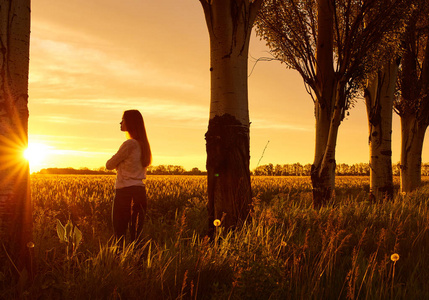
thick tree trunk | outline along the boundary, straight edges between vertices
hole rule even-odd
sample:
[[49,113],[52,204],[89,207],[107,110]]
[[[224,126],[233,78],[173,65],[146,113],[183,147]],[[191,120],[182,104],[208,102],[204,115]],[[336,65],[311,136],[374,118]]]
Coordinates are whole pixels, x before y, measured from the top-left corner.
[[313,188],[313,207],[318,208],[327,203],[333,196],[335,188],[335,148],[331,151],[327,152],[328,143],[331,126],[331,115],[326,107],[323,107],[316,101],[316,132],[315,141],[316,139],[315,156],[311,171],[311,177]]
[[401,164],[400,168],[401,180],[401,192],[407,193],[413,191],[421,185],[421,159],[423,143],[427,126],[428,125],[423,125],[416,120],[416,114],[405,114],[401,116]]
[[[208,131],[206,134],[207,166],[208,178],[209,224],[212,229],[212,221],[216,219],[222,220],[222,226],[229,228],[235,227],[239,221],[244,221],[249,212],[251,200],[251,193],[249,163],[250,159],[249,148],[249,125],[247,75],[247,68],[248,40],[242,45],[236,45],[232,40],[236,38],[231,35],[223,36],[218,34],[211,38],[211,89],[210,118]],[[225,25],[224,32],[230,29],[229,24],[218,24],[218,26]],[[222,16],[224,21],[228,17]]]
[[[406,50],[403,55],[402,61],[401,88],[402,99],[398,106],[401,119],[401,192],[406,193],[411,192],[421,185],[421,159],[423,143],[426,130],[429,124],[429,40],[426,35],[416,26],[422,19],[426,20],[427,15],[424,11],[420,11],[421,17],[412,18],[412,23],[408,26],[405,36]],[[420,43],[425,43],[425,50],[421,52],[416,52]]]
[[391,146],[392,124],[393,101],[398,68],[398,64],[395,60],[385,66],[369,84],[365,92],[365,99],[367,110],[369,130],[370,166],[370,199],[377,201],[385,199],[389,200],[393,198],[393,185],[392,162],[391,158],[392,154]]
[[249,163],[250,159],[249,148],[249,136],[248,85],[247,79],[248,73],[248,51],[251,31],[256,14],[262,4],[262,0],[251,1],[245,0],[222,0],[212,1],[200,0],[204,10],[210,37],[210,61],[211,83],[210,118],[206,139],[208,183],[208,205],[210,236],[213,232],[213,220],[217,219],[222,220],[222,226],[228,229],[237,226],[247,218],[251,207],[252,196],[251,192]]
[[249,151],[249,128],[243,125],[235,118],[228,114],[221,116],[216,116],[210,120],[208,131],[206,135],[208,183],[208,199],[209,225],[212,226],[214,219],[222,220],[222,226],[229,228],[234,228],[239,221],[244,221],[247,217],[251,207],[251,189],[249,165],[250,156]]
[[[20,270],[26,269],[31,272],[30,256],[32,236],[32,210],[30,194],[28,162],[23,159],[23,150],[27,147],[28,129],[28,76],[29,54],[30,16],[30,0],[0,0],[0,7],[0,112],[0,231],[2,244],[6,245],[6,250]],[[0,259],[5,259],[6,254],[0,247]]]
[[313,206],[317,208],[327,203],[333,197],[335,189],[335,152],[336,140],[338,129],[341,119],[339,113],[342,107],[334,105],[336,102],[336,88],[335,75],[333,67],[333,32],[334,12],[332,4],[329,0],[323,0],[318,3],[318,22],[319,32],[318,36],[316,57],[317,61],[317,80],[315,108],[316,133],[315,140],[315,155],[311,173],[311,177],[313,188]]

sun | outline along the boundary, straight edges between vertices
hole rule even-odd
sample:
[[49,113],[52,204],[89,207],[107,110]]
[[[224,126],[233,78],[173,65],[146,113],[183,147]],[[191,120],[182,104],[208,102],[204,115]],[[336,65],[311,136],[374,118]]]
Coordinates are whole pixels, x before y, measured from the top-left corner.
[[27,149],[24,150],[23,154],[24,158],[28,161],[30,165],[30,169],[32,169],[36,168],[43,163],[46,157],[49,148],[47,145],[39,143],[29,143]]

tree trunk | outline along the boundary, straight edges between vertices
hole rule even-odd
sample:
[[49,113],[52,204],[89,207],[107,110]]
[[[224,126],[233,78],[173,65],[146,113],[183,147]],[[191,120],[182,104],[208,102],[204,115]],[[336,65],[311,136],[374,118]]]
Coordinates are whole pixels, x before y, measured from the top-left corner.
[[221,220],[224,227],[228,229],[236,226],[247,218],[250,210],[252,197],[251,190],[249,164],[250,159],[249,142],[248,84],[247,80],[248,72],[248,51],[251,31],[257,12],[262,4],[262,0],[251,1],[245,0],[222,0],[212,1],[200,0],[203,7],[210,38],[210,61],[211,83],[210,118],[206,139],[208,183],[208,207],[210,236],[214,232],[213,221],[217,219]]
[[[30,0],[0,0],[0,7],[0,97],[0,231],[2,243],[6,246],[6,251],[20,270],[26,269],[31,272],[30,256],[32,236],[32,207],[30,195],[29,174],[28,162],[23,159],[23,150],[27,147],[28,131],[28,77],[29,55],[30,15]],[[3,248],[0,252],[0,259],[6,260]]]
[[[417,27],[418,22],[427,18],[427,12],[423,11],[419,11],[422,17],[413,18],[413,23],[410,24],[406,31],[405,40],[406,45],[402,60],[401,89],[402,100],[399,106],[401,121],[401,163],[400,167],[401,181],[401,192],[407,193],[411,192],[421,185],[421,158],[424,138],[426,130],[429,124],[429,39],[423,31]],[[420,43],[425,43],[424,51],[416,52]]]
[[370,166],[370,199],[377,201],[385,199],[389,200],[393,198],[393,185],[392,162],[391,158],[392,154],[391,145],[392,123],[393,102],[398,68],[398,62],[392,61],[385,66],[369,84],[365,92],[365,99],[367,110],[369,130]]
[[427,125],[423,125],[417,121],[415,114],[405,114],[401,116],[401,164],[400,168],[401,180],[401,192],[407,193],[413,191],[421,185],[421,158],[424,139]]
[[338,114],[341,107],[334,105],[336,98],[336,88],[335,75],[333,67],[333,33],[334,11],[332,4],[329,0],[323,0],[318,3],[318,24],[319,30],[318,35],[316,55],[317,79],[315,109],[316,132],[315,141],[315,156],[311,171],[311,177],[313,188],[313,206],[317,208],[327,203],[333,197],[335,188],[335,153],[336,139],[339,125],[341,120]]
[[333,196],[335,188],[335,147],[333,152],[327,152],[328,143],[331,126],[331,114],[326,107],[322,107],[316,100],[315,107],[316,105],[316,135],[315,137],[316,141],[315,156],[311,171],[311,177],[313,189],[313,207],[318,208],[327,203]]
[[208,132],[206,134],[208,185],[209,225],[212,226],[214,219],[222,220],[222,225],[226,228],[234,228],[240,221],[244,221],[247,217],[251,207],[251,189],[249,165],[250,156],[249,151],[249,128],[243,125],[235,118],[227,113],[221,117],[217,116],[210,120]]

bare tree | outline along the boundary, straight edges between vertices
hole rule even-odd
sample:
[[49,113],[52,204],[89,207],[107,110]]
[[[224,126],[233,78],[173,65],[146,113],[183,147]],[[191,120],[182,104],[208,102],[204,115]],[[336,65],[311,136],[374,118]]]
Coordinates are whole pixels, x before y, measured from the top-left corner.
[[395,108],[401,119],[401,163],[400,167],[401,181],[401,192],[410,192],[416,189],[421,183],[421,158],[424,138],[426,130],[429,124],[429,22],[428,18],[429,12],[429,5],[427,1],[420,1],[418,8],[414,12],[407,25],[403,44],[404,50],[402,57],[399,78],[399,96],[395,104]]
[[29,268],[29,250],[26,245],[32,247],[32,208],[30,194],[28,162],[23,159],[23,150],[27,147],[28,131],[28,84],[29,62],[30,12],[30,0],[0,0],[0,7],[0,141],[0,229],[2,244],[6,246],[6,251],[18,264],[19,269]]
[[204,11],[210,38],[210,62],[211,84],[210,117],[206,139],[208,183],[208,201],[209,223],[211,230],[214,219],[223,219],[223,225],[227,228],[231,228],[247,218],[250,208],[252,195],[251,190],[249,164],[250,159],[249,144],[248,81],[248,52],[250,37],[254,21],[263,0],[200,0]]
[[256,22],[258,34],[265,39],[274,56],[300,73],[314,101],[315,117],[315,154],[311,174],[313,189],[313,201],[315,208],[323,205],[333,197],[335,186],[335,153],[338,129],[347,111],[351,106],[362,81],[368,73],[378,65],[377,54],[380,50],[380,42],[385,34],[396,26],[407,5],[404,0],[371,0],[365,1],[343,0],[266,0]]

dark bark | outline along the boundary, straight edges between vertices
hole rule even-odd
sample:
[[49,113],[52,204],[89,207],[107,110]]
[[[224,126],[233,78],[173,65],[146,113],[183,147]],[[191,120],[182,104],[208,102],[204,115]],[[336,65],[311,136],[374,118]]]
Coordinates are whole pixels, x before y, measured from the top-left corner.
[[[311,178],[313,189],[313,208],[318,209],[325,205],[333,198],[334,194],[334,186],[331,184],[333,180],[335,183],[335,172],[327,168],[321,170],[313,164],[311,168]],[[335,165],[336,165],[335,161],[330,161],[329,166],[335,170]]]
[[206,137],[208,189],[208,208],[210,235],[212,235],[214,227],[213,222],[216,218],[222,221],[222,226],[228,229],[232,229],[247,219],[251,208],[251,202],[252,198],[249,165],[250,158],[249,149],[249,128],[240,123],[236,118],[228,114],[221,116],[216,116],[210,120]]
[[388,200],[393,200],[393,182],[392,163],[391,159],[392,153],[391,142],[393,102],[399,60],[388,62],[371,80],[365,90],[365,99],[367,111],[369,130],[370,168],[370,199],[377,201]]
[[418,188],[421,184],[421,168],[422,160],[421,162],[422,151],[425,134],[427,128],[426,124],[423,124],[417,121],[415,115],[410,114],[401,116],[401,129],[402,133],[401,150],[401,163],[400,167],[401,173],[401,192],[409,193]]
[[30,17],[30,1],[2,1],[0,3],[0,29],[1,33],[0,42],[0,171],[0,237],[2,244],[0,248],[0,258],[1,264],[10,264],[12,270],[18,269],[20,280],[25,284],[25,276],[32,272],[32,253],[34,244],[32,242],[32,204],[30,194],[30,183],[28,162],[23,159],[22,152],[28,144],[28,84]]
[[429,80],[429,39],[427,35],[427,31],[421,26],[427,26],[428,5],[426,1],[422,1],[419,8],[415,10],[406,28],[404,42],[404,52],[402,56],[402,70],[399,77],[401,96],[395,105],[396,110],[401,118],[401,191],[407,193],[416,189],[421,183],[421,159],[423,143],[426,130],[429,124],[429,98],[428,94]]
[[[30,180],[27,174],[29,172],[28,163],[15,163],[10,169],[11,174],[18,175],[11,177],[16,181],[13,187],[13,192],[6,195],[0,193],[0,197],[2,200],[0,204],[0,237],[3,245],[0,250],[0,258],[5,259],[8,255],[20,271],[25,269],[32,275],[32,269],[33,245],[28,243],[32,240],[32,211],[33,209],[30,196]],[[0,189],[4,186],[0,184]]]

